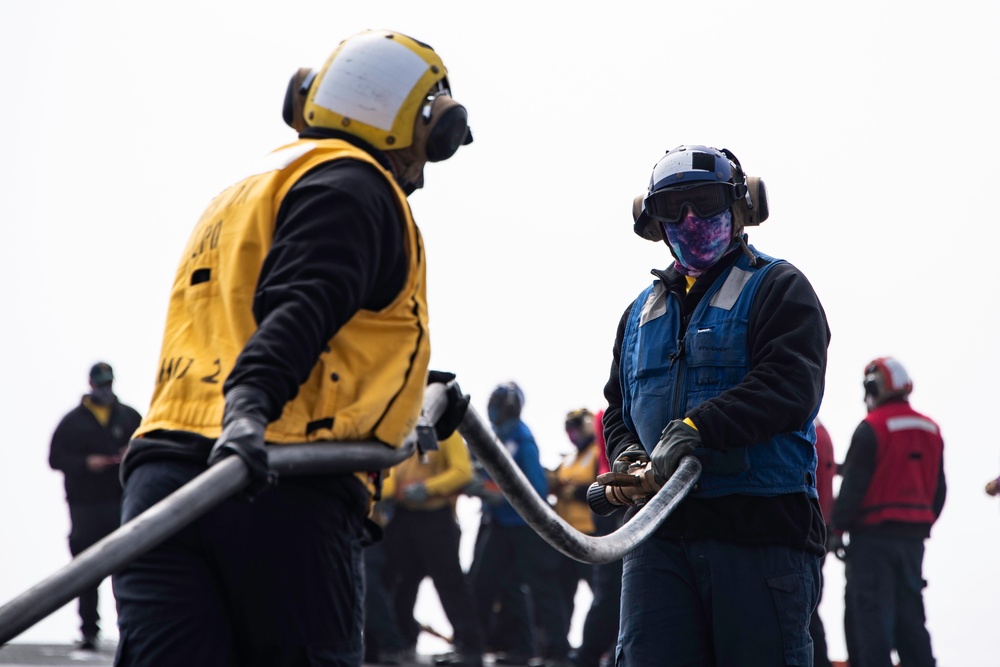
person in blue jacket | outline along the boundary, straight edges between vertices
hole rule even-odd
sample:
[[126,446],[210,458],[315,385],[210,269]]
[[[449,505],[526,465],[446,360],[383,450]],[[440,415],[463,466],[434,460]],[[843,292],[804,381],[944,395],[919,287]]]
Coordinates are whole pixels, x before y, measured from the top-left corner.
[[[558,555],[525,521],[505,498],[495,496],[493,502],[483,502],[482,517],[470,572],[481,627],[488,636],[495,603],[500,602],[516,610],[518,631],[509,636],[505,654],[498,657],[498,664],[526,664],[530,657],[541,657],[553,664],[565,664],[570,649],[565,630],[569,623],[564,618],[565,611],[554,588],[555,572],[559,562]],[[494,432],[539,495],[546,499],[548,490],[544,469],[540,463],[539,450],[531,431],[520,418],[525,394],[515,382],[507,382],[497,386],[490,395],[487,411]],[[517,596],[505,595],[503,588],[527,590],[530,599],[519,604]],[[541,636],[536,638],[533,631],[540,627]]]
[[732,151],[688,144],[668,151],[655,165],[647,193],[633,209],[634,231],[646,239],[664,241],[675,259],[669,269],[652,271],[655,280],[625,309],[615,340],[604,421],[608,455],[614,472],[627,472],[631,463],[649,464],[659,485],[664,484],[687,456],[694,455],[703,467],[696,485],[675,508],[656,534],[624,557],[617,667],[692,665],[812,665],[809,623],[821,589],[820,558],[825,552],[826,529],[817,498],[814,420],[821,404],[830,333],[820,300],[802,272],[786,261],[770,257],[747,244],[744,228],[767,218],[767,194],[760,179],[747,176]]

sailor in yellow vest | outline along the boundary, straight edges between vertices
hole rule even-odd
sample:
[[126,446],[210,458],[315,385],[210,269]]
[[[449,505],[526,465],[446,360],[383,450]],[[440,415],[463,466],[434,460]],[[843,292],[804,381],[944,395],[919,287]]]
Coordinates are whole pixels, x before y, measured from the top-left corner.
[[456,432],[440,442],[438,451],[417,453],[393,469],[384,486],[383,495],[395,500],[395,509],[385,531],[386,566],[383,575],[394,603],[397,622],[407,645],[414,649],[421,629],[413,614],[419,587],[425,577],[431,578],[443,609],[453,629],[454,652],[435,657],[435,664],[456,667],[482,667],[483,642],[469,584],[462,569],[459,552],[461,533],[455,511],[458,494],[473,478],[471,458],[463,437]]
[[[555,498],[555,512],[576,530],[588,535],[594,535],[596,531],[593,513],[587,501],[587,491],[598,475],[599,458],[605,454],[598,449],[593,414],[587,407],[568,412],[565,421],[565,432],[575,448],[554,471],[547,471],[550,492]],[[559,554],[562,562],[557,571],[556,591],[563,606],[567,635],[574,610],[575,596],[580,581],[585,581],[593,589],[592,578],[594,567]]]
[[[375,440],[400,447],[420,414],[430,355],[423,246],[406,197],[423,184],[424,163],[447,159],[471,140],[466,110],[452,98],[446,68],[433,48],[395,31],[365,31],[340,42],[319,73],[301,69],[289,84],[283,117],[300,135],[248,171],[246,178],[220,193],[204,212],[182,254],[171,293],[153,399],[123,462],[123,522],[133,518],[228,454],[240,456],[252,471],[254,501],[228,500],[113,577],[119,612],[120,645],[116,665],[257,666],[361,664],[364,582],[361,546],[378,473],[292,477],[271,488],[265,447],[297,442]],[[216,110],[221,118],[241,111],[222,100]]]

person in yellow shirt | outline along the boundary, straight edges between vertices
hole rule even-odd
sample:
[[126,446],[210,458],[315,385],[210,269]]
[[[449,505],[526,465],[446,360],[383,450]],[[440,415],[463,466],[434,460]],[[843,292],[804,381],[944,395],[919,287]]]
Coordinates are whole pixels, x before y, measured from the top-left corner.
[[[570,411],[565,417],[565,430],[568,438],[574,447],[555,470],[547,471],[550,493],[555,499],[555,512],[571,526],[584,534],[594,535],[596,531],[594,516],[587,502],[587,491],[598,475],[599,458],[605,455],[599,450],[594,427],[594,415],[587,407]],[[567,635],[574,610],[575,598],[579,582],[584,581],[593,589],[593,565],[580,562],[560,554],[561,564],[556,570],[557,576],[555,587],[563,608]]]
[[414,648],[421,628],[412,615],[419,587],[424,577],[430,577],[454,632],[454,652],[435,658],[436,664],[457,667],[482,667],[483,642],[469,585],[461,566],[459,550],[461,533],[455,512],[457,496],[473,479],[472,462],[465,442],[459,433],[455,432],[440,442],[438,451],[418,452],[391,470],[383,486],[383,496],[394,501],[394,510],[384,532],[385,564],[382,576],[393,602],[397,622],[405,642]]

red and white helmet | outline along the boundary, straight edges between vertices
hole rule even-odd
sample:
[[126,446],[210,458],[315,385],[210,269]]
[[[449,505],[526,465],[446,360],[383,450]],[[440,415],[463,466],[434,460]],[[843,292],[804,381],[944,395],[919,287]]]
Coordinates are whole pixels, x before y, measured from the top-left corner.
[[880,405],[891,398],[904,398],[912,392],[913,386],[912,380],[903,365],[893,357],[880,357],[873,360],[866,365],[863,383],[866,403],[870,408]]

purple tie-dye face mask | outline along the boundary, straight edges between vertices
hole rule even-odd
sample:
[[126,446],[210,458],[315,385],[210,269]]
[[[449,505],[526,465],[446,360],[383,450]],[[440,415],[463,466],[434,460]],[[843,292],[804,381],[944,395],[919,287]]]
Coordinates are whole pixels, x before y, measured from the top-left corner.
[[709,218],[702,218],[695,215],[691,208],[687,206],[686,215],[677,223],[662,223],[667,240],[677,260],[674,267],[682,274],[697,277],[717,262],[729,247],[732,236],[732,215],[729,209]]

